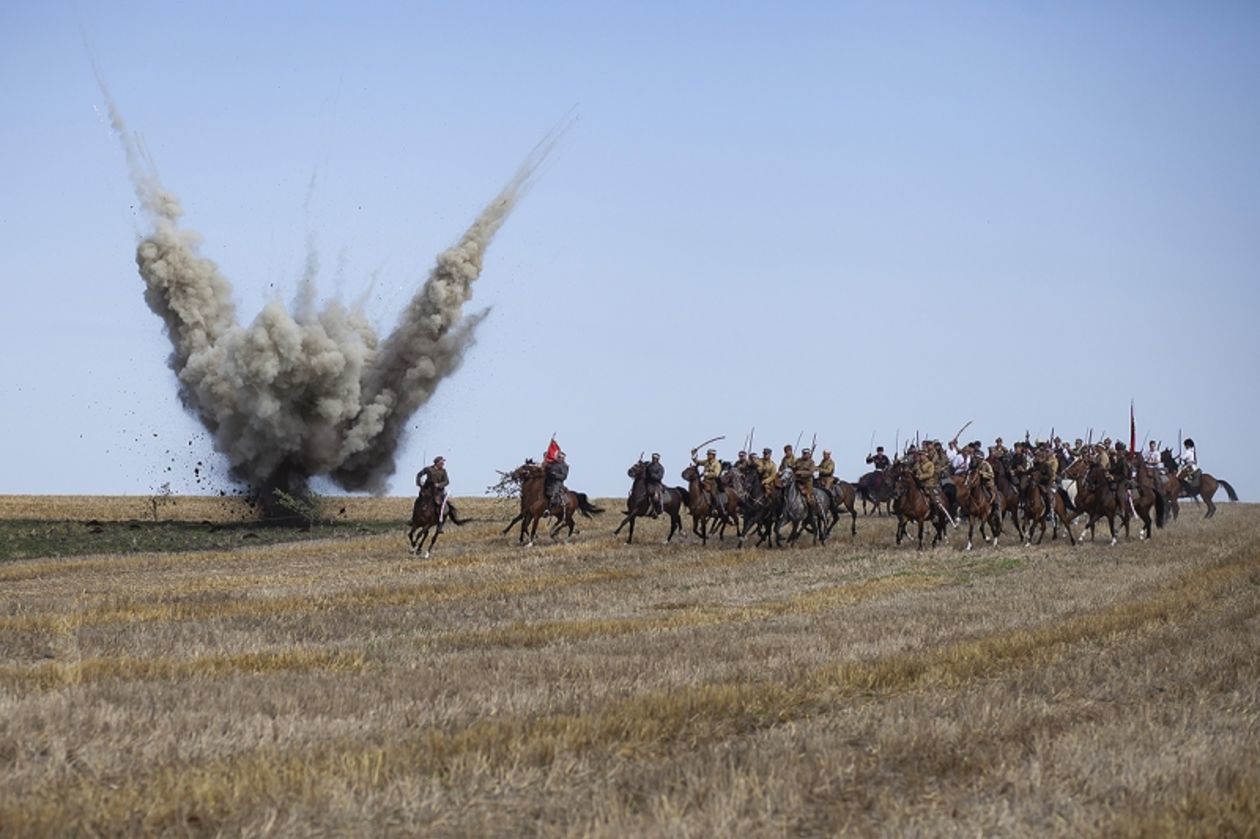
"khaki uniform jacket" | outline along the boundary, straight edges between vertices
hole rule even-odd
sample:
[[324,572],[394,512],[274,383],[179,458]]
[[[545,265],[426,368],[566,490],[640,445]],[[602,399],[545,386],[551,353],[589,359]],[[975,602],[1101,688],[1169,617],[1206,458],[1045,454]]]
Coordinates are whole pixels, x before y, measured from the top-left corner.
[[937,473],[936,466],[929,457],[915,462],[911,476],[926,488],[930,488],[935,482]]
[[824,487],[829,489],[834,482],[835,464],[833,458],[827,457],[822,460],[818,465],[818,475],[819,481]]

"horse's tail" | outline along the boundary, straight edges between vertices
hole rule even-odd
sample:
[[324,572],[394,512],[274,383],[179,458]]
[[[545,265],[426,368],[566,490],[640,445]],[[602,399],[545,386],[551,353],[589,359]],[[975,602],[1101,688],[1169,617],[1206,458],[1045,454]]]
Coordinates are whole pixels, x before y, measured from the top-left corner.
[[590,503],[586,494],[579,492],[575,494],[579,511],[586,517],[590,518],[592,514],[599,514],[605,511],[601,508]]
[[684,503],[689,510],[692,502],[688,488],[679,486],[671,488],[680,494],[683,505]]
[[1230,501],[1239,501],[1237,494],[1232,486],[1227,481],[1217,478],[1217,483],[1224,488]]
[[1164,527],[1166,519],[1166,502],[1163,493],[1156,489],[1154,492],[1156,516],[1156,526],[1160,528]]

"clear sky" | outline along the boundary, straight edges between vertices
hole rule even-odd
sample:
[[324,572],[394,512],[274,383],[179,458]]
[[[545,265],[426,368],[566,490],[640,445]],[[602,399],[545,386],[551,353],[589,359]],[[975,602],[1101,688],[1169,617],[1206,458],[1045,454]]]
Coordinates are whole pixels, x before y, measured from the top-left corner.
[[691,447],[717,434],[730,458],[754,425],[756,447],[817,437],[852,479],[870,447],[923,434],[945,438],[972,419],[965,437],[1126,434],[1130,398],[1139,431],[1174,446],[1178,429],[1197,439],[1202,465],[1256,501],[1260,488],[1243,455],[1260,410],[1260,3],[254,3],[82,2],[0,4],[0,278],[5,296],[0,312],[0,493],[147,493],[167,480],[177,492],[204,491],[225,470],[196,421],[179,406],[160,321],[145,307],[133,249],[146,230],[93,73],[93,57],[122,113],[227,278],[246,319],[273,297],[291,298],[311,251],[319,256],[321,293],[351,301],[366,293],[368,314],[386,332],[441,250],[454,242],[542,136],[572,111],[577,119],[491,247],[470,308],[494,307],[463,367],[413,420],[390,492],[408,495],[425,460],[445,453],[456,494],[481,494],[500,470],[541,455],[552,431],[569,454],[573,489],[618,496],[640,451],[660,450],[674,483]]

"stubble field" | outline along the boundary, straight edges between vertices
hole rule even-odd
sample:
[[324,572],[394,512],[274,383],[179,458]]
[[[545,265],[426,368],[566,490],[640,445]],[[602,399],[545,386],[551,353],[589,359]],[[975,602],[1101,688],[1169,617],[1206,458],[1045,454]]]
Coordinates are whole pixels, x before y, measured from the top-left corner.
[[7,497],[0,507],[0,834],[181,833],[663,836],[871,834],[1256,835],[1260,821],[1260,510],[1256,505],[1225,504],[1210,522],[1192,504],[1151,542],[1015,545],[961,552],[959,533],[934,553],[893,547],[890,520],[859,517],[857,538],[838,534],[827,547],[736,551],[730,543],[660,545],[666,524],[642,521],[633,547],[612,536],[619,499],[569,543],[522,549],[498,533],[515,510],[508,504],[470,498],[464,505],[477,523],[447,530],[428,561],[408,556],[401,527],[409,499],[353,500],[333,525],[298,535],[254,527],[227,501],[181,498],[149,524],[144,499]]

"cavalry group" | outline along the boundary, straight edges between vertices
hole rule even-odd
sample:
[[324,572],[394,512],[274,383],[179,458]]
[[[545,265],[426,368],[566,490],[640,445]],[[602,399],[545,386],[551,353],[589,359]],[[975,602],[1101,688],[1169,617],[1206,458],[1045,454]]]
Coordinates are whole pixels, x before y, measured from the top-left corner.
[[[1179,498],[1203,498],[1209,518],[1216,510],[1212,497],[1219,485],[1234,500],[1238,499],[1231,485],[1200,470],[1192,439],[1185,439],[1180,457],[1152,442],[1139,452],[1122,443],[1024,439],[1008,448],[999,436],[987,449],[979,442],[923,440],[889,458],[882,446],[865,458],[870,470],[854,482],[838,480],[831,452],[824,449],[816,462],[812,449],[785,445],[777,462],[770,447],[757,454],[741,450],[734,461],[719,459],[717,449],[694,449],[681,475],[688,486],[666,486],[666,471],[659,454],[640,459],[626,470],[632,482],[622,520],[613,533],[628,527],[627,542],[632,542],[637,518],[669,518],[668,542],[683,529],[682,515],[690,515],[692,532],[703,542],[715,534],[722,540],[731,529],[739,546],[754,537],[757,544],[790,545],[808,533],[814,542],[825,543],[835,525],[848,514],[851,533],[856,534],[857,510],[896,518],[895,542],[900,545],[915,525],[918,548],[923,549],[926,528],[932,529],[932,547],[946,540],[948,528],[967,524],[966,549],[971,550],[977,533],[995,546],[1008,525],[1025,544],[1040,543],[1048,528],[1055,539],[1062,528],[1074,546],[1073,522],[1083,518],[1092,538],[1096,522],[1106,519],[1113,546],[1117,541],[1117,519],[1128,537],[1132,519],[1141,520],[1140,539],[1179,513]],[[520,525],[519,542],[532,545],[540,521],[549,520],[552,539],[564,528],[574,533],[576,513],[587,517],[604,512],[585,495],[567,488],[568,459],[553,440],[541,464],[528,459],[501,482],[520,494],[520,511],[502,533]],[[420,492],[414,506],[409,539],[413,552],[427,555],[446,521],[463,524],[446,495],[449,480],[441,456],[416,476]]]

